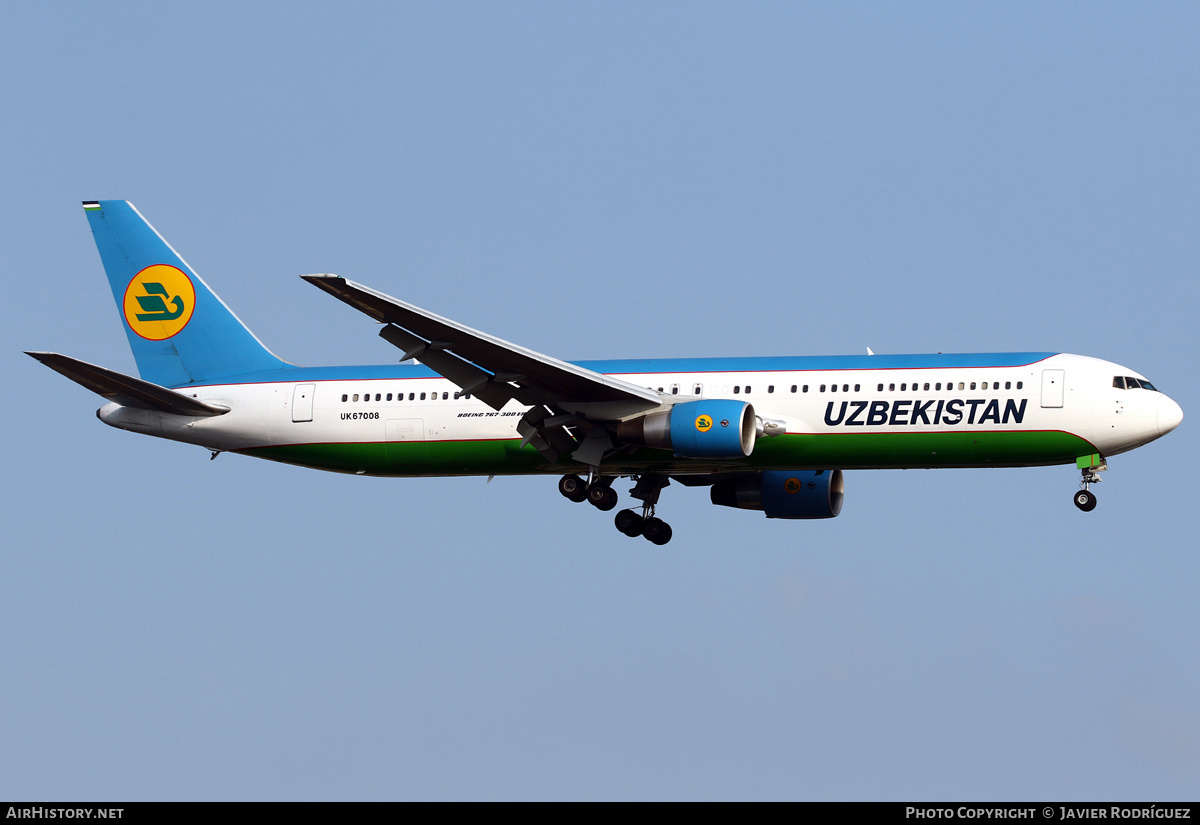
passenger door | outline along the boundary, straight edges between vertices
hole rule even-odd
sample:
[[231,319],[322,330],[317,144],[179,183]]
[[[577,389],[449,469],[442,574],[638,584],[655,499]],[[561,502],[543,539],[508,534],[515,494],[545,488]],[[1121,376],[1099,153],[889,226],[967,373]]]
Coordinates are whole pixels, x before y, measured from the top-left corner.
[[315,390],[315,384],[298,384],[294,389],[292,403],[292,421],[296,423],[311,422],[313,418],[313,406]]
[[1064,400],[1065,371],[1060,369],[1044,369],[1042,375],[1041,408],[1062,408]]

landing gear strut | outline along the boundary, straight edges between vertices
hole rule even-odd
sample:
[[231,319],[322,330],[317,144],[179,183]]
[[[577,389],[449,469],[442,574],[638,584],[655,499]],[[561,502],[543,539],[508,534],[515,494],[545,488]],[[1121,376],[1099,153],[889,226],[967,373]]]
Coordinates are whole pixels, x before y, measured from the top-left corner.
[[1106,461],[1102,459],[1099,464],[1081,468],[1081,489],[1075,494],[1073,499],[1076,506],[1083,512],[1089,512],[1096,508],[1097,502],[1096,496],[1090,491],[1089,486],[1094,483],[1099,483],[1103,480],[1099,477],[1099,473],[1107,469]]

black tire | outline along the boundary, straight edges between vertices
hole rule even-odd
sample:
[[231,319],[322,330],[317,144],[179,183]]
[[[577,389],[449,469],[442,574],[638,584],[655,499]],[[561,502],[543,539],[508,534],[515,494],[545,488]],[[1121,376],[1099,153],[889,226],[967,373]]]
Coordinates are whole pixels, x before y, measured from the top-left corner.
[[1089,512],[1095,509],[1097,502],[1096,496],[1089,491],[1081,490],[1074,495],[1074,503],[1082,512]]
[[654,544],[661,546],[666,544],[671,540],[672,534],[672,530],[668,524],[657,518],[650,518],[645,521],[643,525],[642,535],[648,540]]
[[641,534],[644,522],[642,515],[631,509],[626,509],[618,512],[613,520],[617,530],[630,537],[635,537]]
[[610,511],[617,505],[619,498],[618,494],[609,486],[599,485],[593,485],[587,492],[587,498],[589,502],[598,509],[602,511]]
[[562,476],[558,483],[558,487],[559,491],[563,496],[576,503],[581,502],[587,497],[587,488],[583,481],[579,476],[572,474]]

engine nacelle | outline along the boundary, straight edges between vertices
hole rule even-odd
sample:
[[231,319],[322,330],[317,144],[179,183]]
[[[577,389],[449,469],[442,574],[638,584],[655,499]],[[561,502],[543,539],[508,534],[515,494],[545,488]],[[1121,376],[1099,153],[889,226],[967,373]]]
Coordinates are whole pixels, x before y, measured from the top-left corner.
[[742,401],[723,399],[702,399],[697,401],[678,403],[667,410],[652,413],[618,424],[618,439],[626,443],[639,444],[658,449],[672,449],[676,457],[697,458],[743,458],[752,455],[757,435],[758,423],[752,404]]
[[842,470],[828,471],[764,471],[760,473],[746,473],[712,485],[710,497],[713,504],[738,508],[763,511],[768,518],[799,519],[835,518],[840,512],[844,496],[844,483]]

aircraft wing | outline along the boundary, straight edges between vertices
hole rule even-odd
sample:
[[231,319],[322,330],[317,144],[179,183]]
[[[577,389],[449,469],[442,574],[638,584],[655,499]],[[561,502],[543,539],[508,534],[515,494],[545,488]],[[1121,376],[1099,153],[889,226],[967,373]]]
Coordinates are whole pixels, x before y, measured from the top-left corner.
[[211,417],[229,412],[229,408],[205,402],[164,387],[60,354],[45,352],[26,352],[26,354],[84,387],[109,400],[123,405],[179,415]]
[[576,409],[583,405],[617,402],[609,408],[627,410],[624,415],[661,406],[660,396],[653,390],[597,373],[483,333],[336,275],[305,275],[304,279],[386,325],[379,335],[403,351],[405,358],[414,358],[498,410],[512,398],[524,404]]

